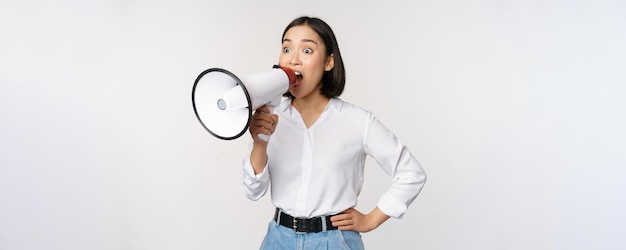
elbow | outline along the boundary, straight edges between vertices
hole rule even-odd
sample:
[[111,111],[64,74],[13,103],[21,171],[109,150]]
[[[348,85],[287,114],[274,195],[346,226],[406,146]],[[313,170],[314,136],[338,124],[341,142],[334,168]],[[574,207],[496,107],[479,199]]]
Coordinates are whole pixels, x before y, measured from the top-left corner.
[[258,190],[251,189],[246,186],[242,186],[242,191],[244,194],[249,200],[256,201],[258,200],[265,195],[266,191],[266,189]]

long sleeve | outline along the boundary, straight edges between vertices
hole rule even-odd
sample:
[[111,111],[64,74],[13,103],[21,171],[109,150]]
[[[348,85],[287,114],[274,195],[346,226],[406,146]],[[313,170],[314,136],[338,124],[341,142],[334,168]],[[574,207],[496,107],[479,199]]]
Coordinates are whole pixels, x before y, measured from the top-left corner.
[[255,201],[259,199],[264,196],[268,189],[270,181],[268,170],[267,171],[268,167],[266,166],[263,172],[255,175],[253,168],[250,162],[249,157],[245,157],[243,161],[243,166],[241,180],[241,188],[246,197],[250,199]]
[[402,218],[408,207],[420,192],[426,180],[426,175],[423,169],[419,163],[404,144],[389,130],[371,115],[368,118],[368,125],[366,129],[365,146],[366,153],[376,160],[379,165],[386,173],[392,177],[392,185],[379,199],[378,206],[381,211],[387,215],[396,218]]

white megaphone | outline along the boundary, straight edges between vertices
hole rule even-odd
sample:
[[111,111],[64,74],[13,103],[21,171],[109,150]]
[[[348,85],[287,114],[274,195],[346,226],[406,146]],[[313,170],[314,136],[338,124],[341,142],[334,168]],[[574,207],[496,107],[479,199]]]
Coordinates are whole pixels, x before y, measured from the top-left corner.
[[[236,139],[245,133],[250,125],[253,111],[264,105],[268,105],[271,109],[279,104],[282,97],[296,81],[294,70],[276,65],[270,70],[249,76],[242,81],[232,73],[224,69],[218,68],[212,68],[204,71],[197,77],[192,90],[192,102],[196,116],[205,129],[211,134],[219,139],[228,140]],[[258,134],[260,139],[268,141],[270,137],[264,134]]]

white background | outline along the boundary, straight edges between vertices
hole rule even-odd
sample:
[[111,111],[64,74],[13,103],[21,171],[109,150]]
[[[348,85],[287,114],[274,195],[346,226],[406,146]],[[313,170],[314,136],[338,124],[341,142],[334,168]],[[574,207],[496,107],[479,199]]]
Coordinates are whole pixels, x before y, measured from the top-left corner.
[[[278,59],[282,31],[289,22],[300,15],[318,16],[328,22],[336,32],[347,69],[347,88],[341,98],[370,110],[405,142],[427,171],[429,180],[402,220],[392,219],[374,231],[362,235],[369,249],[625,249],[626,220],[626,153],[626,1],[538,1],[457,0],[392,2],[346,1],[240,1],[162,0],[52,1],[0,0],[0,249],[257,249],[273,211],[269,195],[256,202],[245,199],[239,188],[241,160],[245,155],[250,136],[233,141],[220,141],[206,132],[195,118],[191,104],[191,88],[198,74],[209,67],[222,67],[242,76],[269,69]],[[391,181],[370,158],[364,187],[358,208],[369,212]]]

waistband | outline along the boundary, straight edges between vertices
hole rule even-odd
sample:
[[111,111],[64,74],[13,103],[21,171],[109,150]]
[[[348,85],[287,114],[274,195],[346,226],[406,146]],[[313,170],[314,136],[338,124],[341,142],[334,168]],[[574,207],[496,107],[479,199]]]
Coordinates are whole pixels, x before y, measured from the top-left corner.
[[316,233],[331,230],[335,230],[338,228],[333,226],[329,218],[334,215],[326,216],[322,216],[310,218],[296,218],[290,215],[285,213],[281,209],[276,208],[274,216],[274,220],[280,225],[289,228],[293,229],[297,233]]

